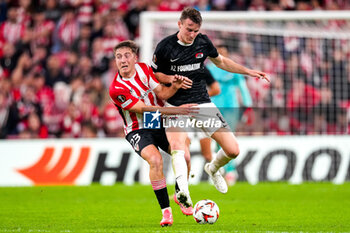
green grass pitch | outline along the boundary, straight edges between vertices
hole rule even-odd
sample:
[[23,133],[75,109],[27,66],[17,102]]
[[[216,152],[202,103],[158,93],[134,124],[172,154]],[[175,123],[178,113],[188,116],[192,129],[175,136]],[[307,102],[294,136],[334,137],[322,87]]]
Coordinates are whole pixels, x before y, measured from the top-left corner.
[[[94,185],[83,187],[68,186],[48,187],[26,187],[0,188],[0,232],[350,232],[350,183],[339,185],[327,183],[307,183],[299,185],[291,185],[284,183],[262,183],[255,185],[250,185],[246,183],[239,183],[229,188],[229,192],[221,195],[211,184],[201,183],[203,184],[190,186],[191,195],[194,202],[203,199],[212,199],[217,203],[220,209],[220,217],[214,225],[198,225],[191,216],[187,217],[182,214],[178,206],[171,200],[174,218],[173,226],[164,228],[160,227],[161,213],[151,186],[138,185],[128,186],[120,184],[109,186]],[[175,186],[169,186],[168,190],[171,195]]]

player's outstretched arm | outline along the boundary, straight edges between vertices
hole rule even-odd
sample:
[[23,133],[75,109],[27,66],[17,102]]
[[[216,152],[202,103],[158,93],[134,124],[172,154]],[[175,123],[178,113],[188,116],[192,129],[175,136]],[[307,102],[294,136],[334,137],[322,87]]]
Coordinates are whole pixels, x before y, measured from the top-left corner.
[[174,78],[172,82],[172,85],[170,86],[159,85],[154,89],[153,90],[160,99],[165,100],[166,100],[173,96],[177,91],[177,90],[181,88],[186,89],[191,88],[192,84],[192,80],[191,80],[186,77],[178,75],[174,75]]
[[265,79],[266,81],[270,82],[269,77],[268,79],[267,74],[261,71],[253,70],[241,65],[226,57],[219,54],[219,56],[215,58],[211,58],[210,56],[210,60],[218,67],[229,72],[233,73],[237,73],[247,75],[261,79]]
[[149,106],[145,105],[142,101],[138,101],[135,105],[130,108],[129,111],[141,114],[144,112],[151,112],[158,111],[162,114],[167,115],[173,115],[177,114],[182,115],[189,115],[193,114],[198,113],[198,108],[196,108],[196,104],[185,104],[178,107],[167,107],[153,106]]
[[171,84],[175,82],[178,82],[179,80],[184,81],[184,84],[186,85],[181,86],[181,88],[186,89],[191,88],[192,84],[192,80],[191,80],[188,78],[187,77],[175,74],[176,75],[167,75],[161,72],[157,72],[156,71],[155,76],[160,83],[165,84]]

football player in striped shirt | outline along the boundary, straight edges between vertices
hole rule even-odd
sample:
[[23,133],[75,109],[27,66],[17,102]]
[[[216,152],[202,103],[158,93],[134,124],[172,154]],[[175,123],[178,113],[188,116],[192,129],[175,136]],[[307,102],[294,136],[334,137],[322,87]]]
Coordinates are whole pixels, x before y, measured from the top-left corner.
[[[151,129],[144,127],[143,113],[146,111],[154,111],[153,117],[157,118],[162,114],[183,114],[185,115],[195,113],[196,109],[192,103],[177,107],[165,108],[163,100],[170,98],[180,88],[186,89],[191,88],[192,81],[181,76],[176,75],[172,77],[174,81],[172,86],[168,87],[161,85],[155,77],[152,68],[146,64],[137,62],[137,45],[132,41],[123,41],[116,46],[114,50],[115,60],[118,70],[118,72],[110,86],[109,93],[111,98],[123,119],[126,138],[140,156],[150,164],[150,181],[162,211],[163,217],[160,223],[161,226],[171,226],[173,221],[166,184],[166,180],[163,171],[163,160],[158,148],[160,148],[166,152],[170,151],[169,146],[165,132],[163,128]],[[181,166],[187,166],[184,160]]]

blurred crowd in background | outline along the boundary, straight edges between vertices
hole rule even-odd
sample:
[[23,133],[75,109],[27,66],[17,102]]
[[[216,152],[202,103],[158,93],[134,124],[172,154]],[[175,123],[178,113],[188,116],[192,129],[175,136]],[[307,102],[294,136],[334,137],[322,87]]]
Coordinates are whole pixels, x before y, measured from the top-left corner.
[[[119,137],[124,136],[122,119],[109,98],[108,87],[117,72],[113,57],[113,48],[118,42],[128,39],[139,41],[139,14],[144,11],[179,11],[188,6],[193,6],[202,11],[229,10],[259,11],[272,10],[339,10],[350,9],[350,1],[346,0],[164,0],[24,0],[12,1],[0,0],[0,138],[64,138],[93,137]],[[350,51],[345,50],[341,45],[332,50],[331,59],[323,62],[311,40],[303,40],[303,45],[311,44],[303,47],[311,50],[303,54],[299,51],[287,57],[281,56],[282,52],[278,47],[269,49],[269,59],[267,64],[263,56],[257,56],[253,64],[241,55],[239,62],[255,69],[260,69],[276,76],[272,81],[267,91],[254,84],[254,80],[248,85],[253,98],[254,106],[261,107],[261,101],[269,99],[272,107],[298,107],[299,115],[307,114],[305,107],[323,104],[339,110],[336,116],[328,116],[324,114],[318,114],[321,119],[313,118],[313,122],[317,121],[317,128],[308,129],[300,118],[295,122],[289,119],[288,127],[283,129],[279,123],[282,119],[273,108],[271,115],[267,121],[259,123],[260,129],[251,126],[251,134],[258,132],[269,134],[345,133],[349,132],[349,120],[346,114],[349,107],[350,73],[349,62]],[[257,47],[242,46],[242,53],[256,52]],[[337,86],[332,84],[332,77],[344,80]],[[315,71],[320,78],[317,83],[314,78],[308,80],[309,75],[314,76]],[[299,76],[296,82],[285,82],[294,75]],[[310,66],[305,66],[306,62],[313,63],[317,64],[310,70]],[[324,70],[333,70],[332,76],[327,75]],[[292,100],[302,100],[307,101],[301,105]],[[303,95],[311,95],[311,98],[299,98]],[[304,62],[299,62],[302,54]],[[341,129],[333,128],[339,126],[341,120]],[[330,85],[321,85],[324,81]]]

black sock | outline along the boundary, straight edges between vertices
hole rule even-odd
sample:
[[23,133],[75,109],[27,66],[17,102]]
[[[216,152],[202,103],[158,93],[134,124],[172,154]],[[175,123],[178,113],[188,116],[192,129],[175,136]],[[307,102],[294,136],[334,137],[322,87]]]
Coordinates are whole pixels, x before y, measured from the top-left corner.
[[169,197],[168,194],[167,187],[164,188],[156,190],[154,190],[155,193],[159,204],[162,210],[163,209],[169,207],[170,207]]

